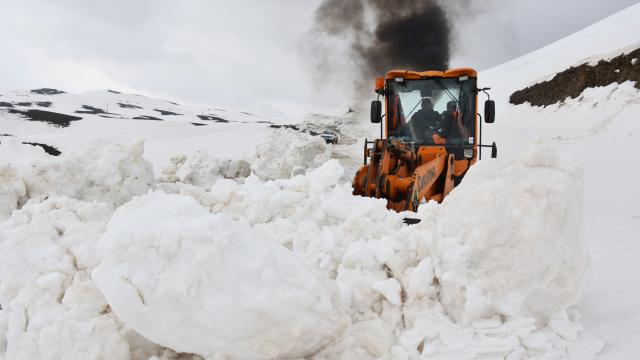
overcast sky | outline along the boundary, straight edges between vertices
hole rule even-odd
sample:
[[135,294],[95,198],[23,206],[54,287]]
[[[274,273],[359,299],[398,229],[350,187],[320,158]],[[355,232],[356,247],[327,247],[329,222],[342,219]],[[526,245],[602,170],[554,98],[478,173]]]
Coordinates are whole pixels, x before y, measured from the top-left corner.
[[[321,0],[243,0],[233,1],[211,0],[116,0],[104,1],[72,0],[3,0],[0,15],[0,88],[5,90],[53,87],[73,92],[96,90],[107,88],[167,98],[185,103],[235,108],[271,115],[309,111],[330,111],[348,103],[353,92],[350,88],[356,72],[340,39],[325,39],[311,32],[314,11]],[[633,0],[447,0],[454,37],[452,66],[469,66],[482,69],[526,53],[563,37],[637,2]],[[325,59],[322,67],[317,67],[319,58]]]

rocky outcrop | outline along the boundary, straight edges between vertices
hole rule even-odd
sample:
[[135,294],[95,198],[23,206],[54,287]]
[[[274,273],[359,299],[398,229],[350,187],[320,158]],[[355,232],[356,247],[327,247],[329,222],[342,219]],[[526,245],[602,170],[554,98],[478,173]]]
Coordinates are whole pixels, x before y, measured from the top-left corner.
[[572,67],[555,75],[551,80],[539,83],[513,93],[510,97],[510,103],[517,105],[527,102],[534,106],[546,106],[563,101],[567,98],[577,98],[586,88],[605,86],[615,83],[622,83],[628,81],[636,81],[636,87],[640,89],[640,48],[627,54],[623,54],[609,60],[600,60],[597,64],[593,65],[586,63],[576,67]]

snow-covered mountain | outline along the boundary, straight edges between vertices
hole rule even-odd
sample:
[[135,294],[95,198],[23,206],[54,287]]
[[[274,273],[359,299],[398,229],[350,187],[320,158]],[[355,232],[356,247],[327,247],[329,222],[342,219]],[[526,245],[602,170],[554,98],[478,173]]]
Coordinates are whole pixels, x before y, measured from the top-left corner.
[[[484,139],[499,144],[499,160],[482,160],[442,204],[421,206],[419,225],[405,226],[402,215],[385,210],[385,201],[351,196],[350,180],[355,164],[361,161],[361,140],[378,129],[357,123],[358,114],[340,118],[314,114],[287,128],[275,120],[235,111],[198,108],[111,91],[76,95],[46,90],[0,93],[0,142],[0,359],[188,359],[198,355],[208,358],[225,358],[542,359],[631,359],[639,352],[640,291],[635,284],[639,247],[635,240],[640,229],[639,174],[633,167],[633,151],[640,137],[640,92],[633,81],[586,89],[579,96],[544,107],[509,104],[512,93],[551,79],[573,66],[611,59],[640,47],[640,3],[548,47],[480,73],[480,85],[490,86],[498,108],[496,125],[484,125]],[[340,145],[326,145],[317,132],[332,128],[342,137]],[[63,152],[51,157],[40,148],[22,143],[48,144]]]
[[[178,153],[192,153],[199,150],[210,152],[222,157],[236,157],[247,148],[244,144],[257,144],[270,132],[269,125],[272,121],[253,114],[222,109],[211,109],[180,105],[170,101],[150,98],[138,95],[124,94],[110,90],[79,94],[72,94],[53,89],[36,89],[29,91],[19,91],[0,94],[0,132],[16,136],[22,141],[48,144],[64,151],[81,142],[92,142],[99,138],[117,142],[129,142],[133,139],[145,139],[146,154],[158,171],[169,157]],[[25,121],[34,118],[40,121]]]
[[[636,168],[635,152],[640,141],[640,93],[635,83],[628,82],[585,90],[578,98],[545,107],[534,107],[526,104],[515,106],[509,104],[509,97],[514,92],[536,83],[550,79],[559,72],[584,63],[594,64],[640,48],[640,3],[570,36],[520,58],[481,72],[480,77],[482,85],[492,87],[492,94],[497,103],[497,124],[485,127],[487,139],[496,140],[503,156],[516,153],[529,143],[538,139],[555,144],[560,152],[568,154],[584,170],[585,192],[585,237],[588,243],[592,259],[582,298],[576,307],[583,313],[583,323],[588,331],[604,340],[607,345],[600,358],[605,359],[635,358],[640,351],[640,345],[636,340],[640,334],[640,288],[636,284],[635,274],[640,273],[638,236],[640,232],[640,198],[640,172]],[[640,58],[634,64],[636,73],[640,73]]]
[[270,118],[242,111],[182,105],[166,100],[151,98],[140,95],[122,93],[112,90],[99,91],[73,95],[57,89],[43,88],[38,89],[0,93],[0,136],[13,136],[23,142],[43,146],[56,152],[69,150],[81,143],[91,143],[98,140],[119,143],[140,139],[145,141],[145,155],[153,164],[157,173],[167,164],[172,156],[178,154],[190,155],[202,150],[218,157],[236,159],[251,156],[256,146],[277,128],[285,128],[319,137],[323,131],[329,131],[336,136],[339,146],[333,148],[335,157],[342,159],[347,166],[355,167],[356,163],[348,159],[361,148],[354,146],[363,135],[361,128],[354,123],[355,113],[340,117],[317,114],[309,114],[293,123],[281,118]]

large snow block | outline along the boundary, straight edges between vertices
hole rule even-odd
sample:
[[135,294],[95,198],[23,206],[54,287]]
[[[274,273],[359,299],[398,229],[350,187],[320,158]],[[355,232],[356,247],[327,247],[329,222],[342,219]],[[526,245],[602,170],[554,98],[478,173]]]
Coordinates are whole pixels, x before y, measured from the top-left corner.
[[207,357],[231,357],[241,359],[254,359],[282,357],[303,357],[311,354],[340,336],[346,320],[335,300],[334,292],[289,250],[254,229],[245,221],[237,221],[226,215],[211,214],[192,198],[156,192],[137,198],[115,211],[104,236],[105,247],[102,263],[94,270],[92,277],[117,315],[139,333],[150,340],[179,352],[195,353]]
[[[62,195],[79,200],[105,202],[114,208],[129,201],[132,197],[146,193],[155,186],[155,177],[151,163],[144,158],[144,141],[136,141],[130,144],[115,144],[104,141],[98,141],[77,146],[57,157],[47,156],[42,149],[22,144],[14,139],[4,140],[0,146],[0,167],[11,165],[24,183],[25,193],[21,200],[25,202],[30,198],[45,198],[56,195]],[[8,177],[6,168],[0,176]]]
[[583,202],[582,172],[569,160],[558,155],[556,149],[547,145],[533,144],[521,157],[511,160],[492,160],[471,169],[460,186],[439,206],[426,209],[434,212],[435,223],[424,222],[420,227],[434,227],[429,244],[436,274],[442,287],[440,297],[446,311],[458,321],[471,322],[483,318],[498,315],[511,317],[532,316],[543,322],[555,314],[577,302],[588,263],[588,255],[582,232]]
[[278,179],[284,179],[303,174],[310,169],[317,168],[330,158],[330,151],[325,142],[321,137],[313,136],[295,131],[290,129],[279,129],[275,131],[261,143],[256,146],[255,154],[252,162],[251,168],[256,175],[265,180]]

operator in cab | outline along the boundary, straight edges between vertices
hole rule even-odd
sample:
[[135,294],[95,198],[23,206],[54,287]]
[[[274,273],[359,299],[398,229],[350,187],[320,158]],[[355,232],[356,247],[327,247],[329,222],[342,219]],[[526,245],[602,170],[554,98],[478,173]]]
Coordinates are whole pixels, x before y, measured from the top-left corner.
[[438,134],[440,138],[446,140],[446,143],[451,144],[457,142],[462,142],[469,137],[467,128],[463,125],[461,113],[457,109],[457,104],[453,101],[447,102],[447,110],[442,115],[443,122],[441,132]]
[[430,142],[433,134],[437,132],[441,125],[440,123],[442,118],[440,114],[434,110],[431,98],[426,97],[421,100],[421,109],[414,114],[406,125],[400,130],[403,136],[407,136],[415,140],[420,143],[424,143],[426,140]]

